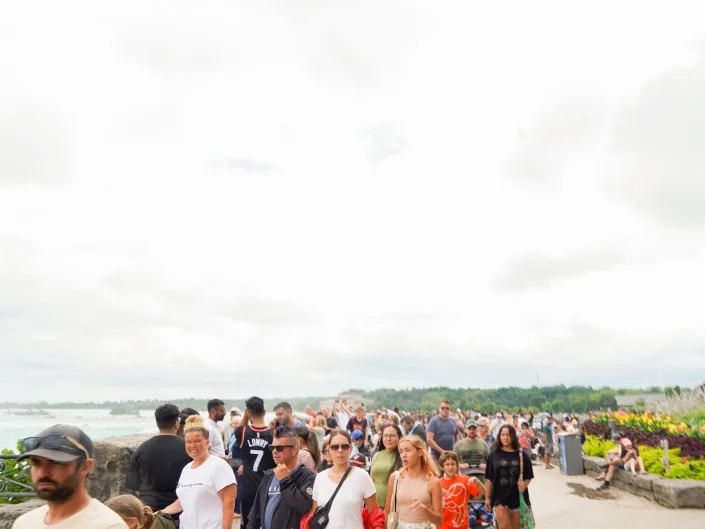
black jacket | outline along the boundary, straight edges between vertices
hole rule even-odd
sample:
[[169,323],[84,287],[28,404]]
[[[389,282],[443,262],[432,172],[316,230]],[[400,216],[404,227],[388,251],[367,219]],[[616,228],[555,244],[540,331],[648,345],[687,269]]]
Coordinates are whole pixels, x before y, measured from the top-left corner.
[[[290,476],[280,481],[280,489],[281,499],[273,514],[270,529],[299,529],[301,518],[310,511],[313,502],[312,494],[315,477],[314,472],[301,464],[291,472]],[[248,515],[247,529],[258,529],[262,527],[268,496],[268,489],[274,475],[274,468],[266,472],[259,487],[251,510]]]

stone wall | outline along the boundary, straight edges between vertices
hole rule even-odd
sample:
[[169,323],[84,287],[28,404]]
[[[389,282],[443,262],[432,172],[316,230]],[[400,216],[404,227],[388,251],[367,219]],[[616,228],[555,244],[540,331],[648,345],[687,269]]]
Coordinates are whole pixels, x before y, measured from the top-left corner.
[[[630,472],[619,470],[611,482],[611,486],[648,499],[670,508],[696,508],[705,509],[705,481],[681,479],[667,479],[653,474],[632,476]],[[597,477],[607,466],[605,459],[587,456],[583,456],[583,461],[585,472],[588,476]]]
[[[96,460],[94,469],[89,478],[87,485],[90,496],[94,497],[103,502],[112,496],[128,492],[125,486],[125,482],[131,456],[139,445],[153,435],[151,434],[116,437],[94,441],[94,456]],[[42,500],[34,500],[16,505],[0,505],[0,529],[10,529],[15,519],[24,513],[43,504]]]
[[94,441],[94,456],[96,460],[94,469],[89,478],[88,491],[91,496],[103,501],[115,495],[126,493],[125,482],[131,457],[135,450],[141,443],[150,438],[153,434],[141,434],[128,436],[116,437]]

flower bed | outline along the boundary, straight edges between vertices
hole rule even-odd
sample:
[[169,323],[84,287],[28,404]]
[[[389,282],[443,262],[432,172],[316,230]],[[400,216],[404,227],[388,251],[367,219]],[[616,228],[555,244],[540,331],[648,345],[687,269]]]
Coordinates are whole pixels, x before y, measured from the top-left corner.
[[[701,459],[705,458],[705,441],[695,437],[689,437],[679,434],[672,434],[665,430],[648,431],[628,426],[623,426],[617,423],[617,432],[621,435],[627,437],[637,444],[656,448],[660,447],[660,441],[664,439],[668,440],[669,448],[679,448],[681,456],[693,459]],[[597,436],[608,440],[611,432],[609,426],[605,423],[600,423],[593,421],[586,421],[584,424],[586,434]]]
[[692,414],[683,419],[675,419],[667,414],[651,413],[647,412],[641,413],[619,411],[615,412],[598,412],[591,415],[591,419],[597,423],[608,424],[609,420],[613,419],[621,426],[625,426],[648,432],[666,432],[670,434],[696,438],[705,441],[705,424],[699,414]]
[[[664,453],[662,449],[639,444],[639,452],[644,461],[646,470],[650,473],[673,479],[695,479],[705,481],[705,459],[694,459],[682,456],[680,448],[669,448],[669,459],[670,467],[667,471],[662,461]],[[615,448],[615,443],[594,435],[588,435],[583,448],[585,455],[604,458],[607,451]]]

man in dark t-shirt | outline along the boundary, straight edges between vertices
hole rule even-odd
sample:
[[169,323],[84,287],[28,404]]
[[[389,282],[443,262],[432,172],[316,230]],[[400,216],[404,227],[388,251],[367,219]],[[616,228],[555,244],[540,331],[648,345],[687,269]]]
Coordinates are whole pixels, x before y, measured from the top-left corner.
[[159,430],[159,434],[149,439],[140,445],[132,455],[126,480],[126,488],[136,492],[143,503],[151,507],[154,511],[163,509],[177,499],[175,491],[182,469],[192,460],[186,453],[184,440],[176,435],[180,423],[179,410],[175,405],[166,404],[156,408],[155,417]]

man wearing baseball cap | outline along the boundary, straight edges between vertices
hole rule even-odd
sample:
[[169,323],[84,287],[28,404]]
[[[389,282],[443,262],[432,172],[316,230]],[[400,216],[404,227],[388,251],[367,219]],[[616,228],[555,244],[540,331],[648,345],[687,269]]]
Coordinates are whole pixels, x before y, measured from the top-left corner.
[[95,499],[89,496],[85,487],[86,478],[93,468],[94,464],[92,443],[89,437],[77,427],[68,425],[55,425],[40,432],[37,436],[22,440],[20,459],[30,459],[33,485],[39,498],[46,500],[47,504],[20,516],[13,524],[13,529],[35,529],[53,527],[64,529],[127,529],[126,525],[119,515]]

